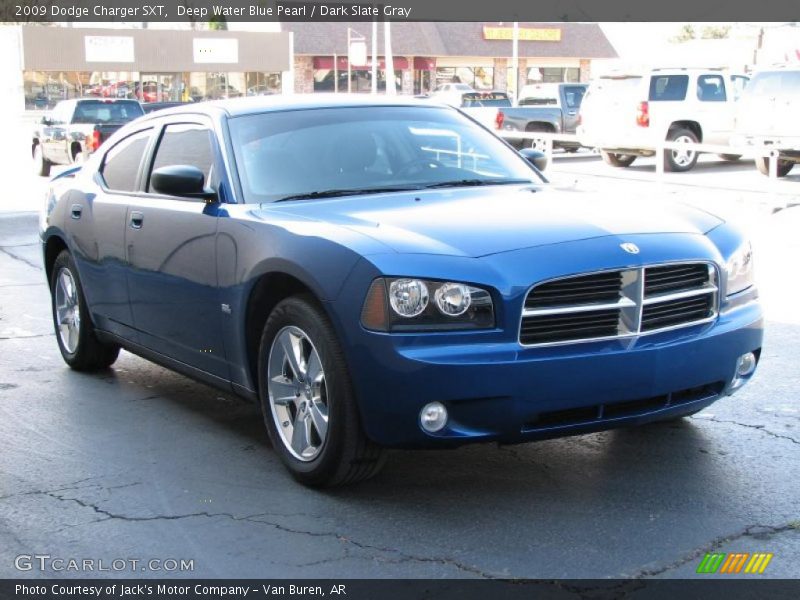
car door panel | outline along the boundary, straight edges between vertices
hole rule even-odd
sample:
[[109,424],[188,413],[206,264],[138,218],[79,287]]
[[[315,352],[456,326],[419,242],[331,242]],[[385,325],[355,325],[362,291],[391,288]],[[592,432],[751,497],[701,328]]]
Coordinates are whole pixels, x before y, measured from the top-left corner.
[[[217,231],[218,208],[216,204],[193,199],[185,199],[144,192],[129,204],[126,220],[125,239],[131,305],[134,321],[143,345],[162,354],[227,380],[229,375],[222,338],[222,321],[216,270],[215,240]],[[192,164],[197,158],[197,141],[187,139],[171,142],[172,127],[196,132],[203,131],[211,144],[210,132],[204,125],[168,124],[155,150],[151,168],[172,164]],[[206,170],[213,170],[210,165],[205,165]],[[167,143],[172,150],[167,152]]]

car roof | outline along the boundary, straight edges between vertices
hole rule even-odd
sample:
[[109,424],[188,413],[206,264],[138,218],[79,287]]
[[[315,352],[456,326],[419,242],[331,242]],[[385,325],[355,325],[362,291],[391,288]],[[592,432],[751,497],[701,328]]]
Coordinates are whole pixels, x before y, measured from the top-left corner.
[[407,96],[375,96],[368,94],[316,94],[281,94],[189,103],[180,106],[159,111],[157,117],[162,118],[170,115],[188,113],[213,115],[226,114],[231,117],[270,112],[324,108],[387,106],[412,106],[425,107],[438,106],[435,103]]

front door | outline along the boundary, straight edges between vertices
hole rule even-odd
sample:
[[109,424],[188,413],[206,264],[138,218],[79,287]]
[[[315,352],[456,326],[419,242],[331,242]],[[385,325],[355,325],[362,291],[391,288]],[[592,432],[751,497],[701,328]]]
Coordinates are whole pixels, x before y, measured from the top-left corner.
[[207,186],[218,189],[217,155],[213,134],[204,122],[167,124],[162,130],[147,174],[143,182],[143,192],[129,205],[125,240],[129,265],[128,280],[134,322],[143,345],[164,355],[225,379],[229,377],[222,339],[222,317],[218,290],[215,254],[218,206],[201,200],[181,198],[160,194],[150,188],[149,177],[152,170],[174,165],[192,165],[205,173]]

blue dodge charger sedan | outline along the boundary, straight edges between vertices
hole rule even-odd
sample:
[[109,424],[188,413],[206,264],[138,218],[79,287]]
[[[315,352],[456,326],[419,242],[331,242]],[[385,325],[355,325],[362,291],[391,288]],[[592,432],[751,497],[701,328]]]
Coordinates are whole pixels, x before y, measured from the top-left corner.
[[761,353],[763,326],[749,242],[723,219],[689,207],[663,205],[649,199],[550,190],[530,151],[525,157],[456,109],[392,97],[265,97],[183,106],[142,117],[121,129],[83,166],[53,180],[40,226],[57,343],[67,365],[79,370],[108,369],[123,348],[172,369],[258,402],[274,449],[295,478],[308,485],[335,485],[367,478],[381,469],[386,447],[450,447],[477,441],[514,443],[684,417],[739,389],[753,374]]

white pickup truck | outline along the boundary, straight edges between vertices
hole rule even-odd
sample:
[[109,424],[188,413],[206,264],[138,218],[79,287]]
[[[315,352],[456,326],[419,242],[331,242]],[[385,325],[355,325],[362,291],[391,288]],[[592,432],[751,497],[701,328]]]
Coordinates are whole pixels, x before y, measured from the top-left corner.
[[[611,75],[600,77],[591,83],[580,108],[580,123],[577,132],[581,145],[599,148],[605,162],[616,167],[627,167],[639,156],[653,156],[659,142],[664,140],[677,142],[728,145],[734,129],[735,102],[748,80],[746,76],[710,69],[655,69],[644,75]],[[695,167],[699,153],[691,149],[666,151],[664,157],[665,170],[678,172],[687,171]],[[722,158],[735,161],[740,156],[732,154],[722,154]]]
[[[800,163],[800,86],[800,66],[760,70],[750,82],[738,103],[736,114],[736,132],[732,141],[733,145],[753,146],[769,145],[778,149],[777,176],[784,177],[789,173],[795,164]],[[756,165],[763,174],[769,175],[769,158],[756,158]]]

